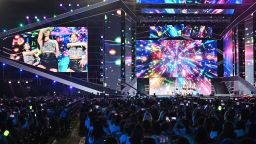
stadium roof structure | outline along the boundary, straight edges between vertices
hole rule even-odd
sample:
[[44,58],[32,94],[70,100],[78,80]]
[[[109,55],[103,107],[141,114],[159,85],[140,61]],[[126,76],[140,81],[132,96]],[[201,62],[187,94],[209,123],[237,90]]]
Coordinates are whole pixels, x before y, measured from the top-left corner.
[[234,27],[242,21],[249,15],[255,12],[256,8],[256,1],[245,0],[240,4],[192,4],[158,3],[140,3],[136,4],[136,12],[138,23],[149,25],[176,23],[202,24],[210,25],[215,29],[214,33],[216,39],[221,39],[230,29]]
[[[101,2],[100,2],[90,5],[77,9],[46,19],[39,22],[32,23],[27,25],[22,26],[24,27],[19,27],[12,29],[9,30],[5,32],[0,33],[0,38],[6,37],[27,31],[33,30],[34,29],[38,29],[44,27],[51,26],[55,26],[70,22],[71,22],[88,19],[93,19],[95,16],[103,14],[113,10],[120,9],[124,11],[126,13],[134,20],[136,20],[136,16],[134,12],[121,0],[105,0]],[[97,21],[97,19],[94,20]]]

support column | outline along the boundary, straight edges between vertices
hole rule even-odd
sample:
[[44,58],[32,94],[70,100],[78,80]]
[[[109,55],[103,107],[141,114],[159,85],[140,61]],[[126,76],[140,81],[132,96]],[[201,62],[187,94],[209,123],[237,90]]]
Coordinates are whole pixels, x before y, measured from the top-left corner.
[[133,24],[132,31],[132,46],[131,50],[132,60],[132,66],[131,64],[132,70],[132,75],[131,76],[133,80],[136,76],[136,33],[135,35],[136,31],[135,28],[135,24]]
[[[122,9],[121,12],[121,83],[125,83],[126,76],[125,71],[125,13]],[[123,84],[122,86],[121,84],[121,91],[124,87]]]
[[253,57],[254,71],[254,87],[256,84],[256,12],[254,12],[253,15],[253,36],[252,34],[253,38]]
[[245,78],[245,27],[244,22],[241,22],[238,26],[238,49],[239,61],[238,59],[239,65],[239,75],[241,78]]
[[217,72],[218,76],[219,77],[223,77],[224,75],[224,71],[223,56],[223,39],[219,40],[217,42],[218,53],[217,51],[218,66],[217,68],[218,70]]

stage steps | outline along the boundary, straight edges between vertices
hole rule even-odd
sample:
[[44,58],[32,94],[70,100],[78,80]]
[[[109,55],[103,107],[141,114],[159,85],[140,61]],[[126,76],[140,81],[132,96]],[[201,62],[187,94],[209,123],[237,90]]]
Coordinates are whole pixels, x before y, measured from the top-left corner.
[[221,94],[238,95],[247,95],[256,94],[256,88],[254,86],[244,79],[238,76],[232,76],[232,77],[214,78],[211,79],[211,82],[215,90],[215,94]]

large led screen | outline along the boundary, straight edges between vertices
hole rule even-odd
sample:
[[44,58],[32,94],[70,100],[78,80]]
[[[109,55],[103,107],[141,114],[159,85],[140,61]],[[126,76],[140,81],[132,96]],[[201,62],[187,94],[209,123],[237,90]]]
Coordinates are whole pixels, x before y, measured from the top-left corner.
[[177,9],[167,8],[163,9],[159,8],[145,8],[141,9],[141,12],[147,14],[234,14],[235,9]]
[[[162,78],[166,79],[177,78],[172,81],[176,81],[177,89],[180,89],[189,82],[191,86],[195,85],[199,89],[198,93],[203,94],[210,94],[211,90],[211,86],[209,78],[217,77],[217,63],[216,40],[197,40],[193,41],[183,40],[138,40],[136,43],[136,76],[139,78],[149,78],[153,80],[155,78]],[[159,86],[154,86],[154,89],[151,91],[155,91],[159,88],[163,88],[161,84],[166,83],[165,80],[160,80],[164,82],[159,82]],[[192,87],[188,88],[192,90]]]
[[242,4],[243,0],[137,0],[137,3],[148,4]]
[[25,63],[41,68],[49,70],[53,72],[87,72],[88,57],[87,53],[88,47],[88,31],[86,27],[48,27],[29,32],[13,36],[12,45],[13,50],[10,56],[11,59],[23,61]]
[[223,53],[224,69],[224,76],[227,77],[233,76],[233,46],[234,48],[233,43],[233,31],[231,30],[224,36],[223,45],[224,43]]
[[188,25],[183,24],[180,24],[176,25],[172,25],[154,26],[150,26],[150,38],[170,38],[184,36],[196,38],[211,38],[212,36],[212,27],[207,26],[203,25],[197,26],[193,26],[186,24]]

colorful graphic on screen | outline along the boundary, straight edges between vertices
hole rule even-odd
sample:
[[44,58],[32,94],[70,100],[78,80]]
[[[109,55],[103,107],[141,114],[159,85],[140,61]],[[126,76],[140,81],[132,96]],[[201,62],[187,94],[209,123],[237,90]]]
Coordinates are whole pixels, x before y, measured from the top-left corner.
[[224,37],[224,42],[223,40],[224,48],[223,53],[224,69],[224,77],[228,77],[233,76],[233,32],[232,30],[228,32]]
[[137,3],[146,4],[242,4],[243,2],[243,0],[137,0]]
[[196,38],[211,38],[212,36],[212,27],[202,25],[200,26],[194,26],[182,24],[178,24],[180,25],[173,25],[155,26],[150,26],[150,38],[170,38],[184,36]]
[[13,52],[10,56],[11,59],[20,60],[28,64],[55,72],[87,72],[88,57],[87,53],[88,45],[88,31],[86,27],[49,27],[47,28],[43,28],[32,32],[28,32],[18,35],[14,36],[12,42]]
[[163,9],[157,8],[143,8],[142,10],[141,8],[141,13],[150,14],[234,14],[235,9],[175,9],[167,8]]
[[139,78],[184,78],[184,81],[190,81],[198,86],[202,87],[199,93],[206,94],[210,94],[210,85],[209,78],[217,77],[217,63],[216,40],[197,40],[193,41],[183,40],[138,40],[136,43],[137,52],[136,50],[136,76]]

